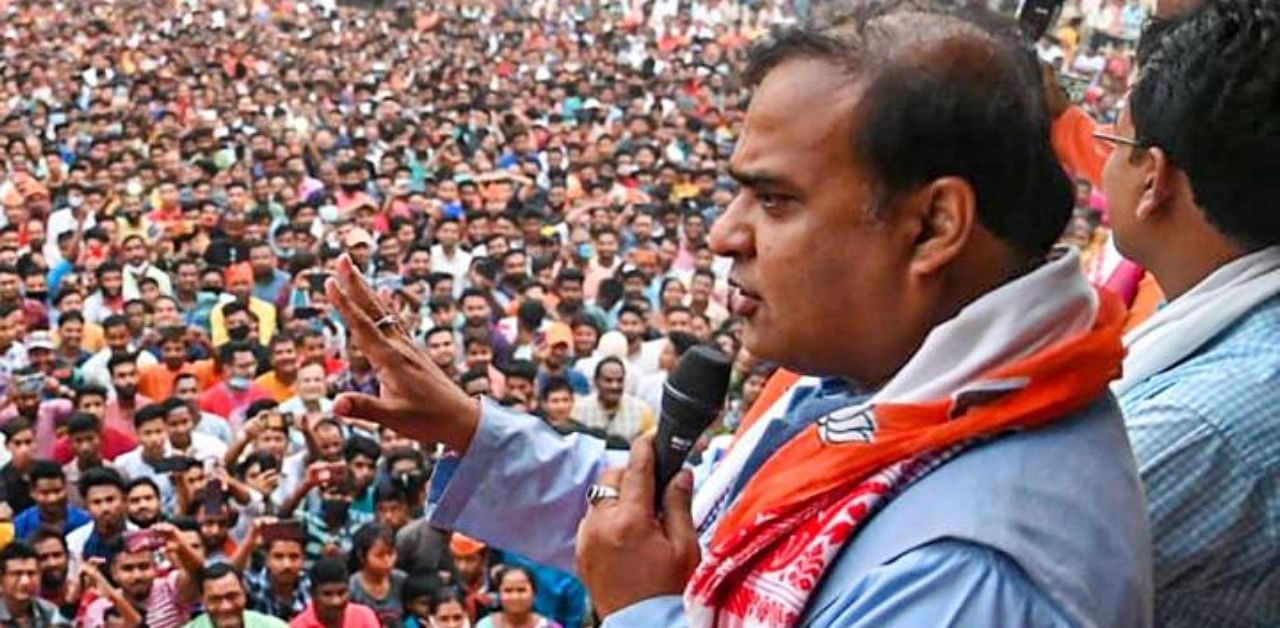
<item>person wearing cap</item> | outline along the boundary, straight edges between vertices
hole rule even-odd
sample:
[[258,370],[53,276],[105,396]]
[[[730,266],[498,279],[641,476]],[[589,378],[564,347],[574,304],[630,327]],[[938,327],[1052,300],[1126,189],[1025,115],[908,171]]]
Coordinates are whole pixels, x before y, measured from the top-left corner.
[[28,334],[25,344],[31,368],[46,377],[42,391],[46,398],[60,397],[65,398],[73,397],[76,380],[73,366],[62,362],[57,355],[57,345],[49,331],[37,330]]
[[210,316],[211,337],[214,347],[221,346],[232,339],[229,335],[224,315],[225,304],[236,302],[247,308],[257,318],[258,336],[255,340],[260,345],[266,345],[276,333],[277,325],[276,306],[253,296],[253,270],[247,262],[228,267],[225,273],[227,292],[219,298],[219,303],[213,307]]
[[536,380],[537,393],[540,395],[547,381],[554,377],[564,378],[578,395],[588,395],[592,386],[586,377],[572,368],[574,336],[571,327],[563,322],[555,322],[546,326],[539,351],[542,357]]
[[359,226],[350,226],[343,237],[344,249],[356,264],[367,276],[372,274],[373,269],[371,263],[373,250],[375,242],[371,234],[366,228]]
[[476,622],[499,608],[497,592],[490,577],[488,547],[483,542],[455,531],[449,541],[449,549],[465,596],[464,605],[472,621]]
[[42,399],[46,376],[28,367],[14,372],[8,393],[8,404],[0,409],[0,425],[22,416],[32,424],[35,430],[36,457],[45,459],[52,458],[57,437],[57,430],[73,413],[72,402],[64,398]]

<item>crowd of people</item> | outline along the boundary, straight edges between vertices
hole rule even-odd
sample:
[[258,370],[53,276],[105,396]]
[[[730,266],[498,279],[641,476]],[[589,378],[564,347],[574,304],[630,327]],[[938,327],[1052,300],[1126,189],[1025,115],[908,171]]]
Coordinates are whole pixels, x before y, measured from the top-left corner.
[[[663,379],[679,352],[706,340],[736,354],[739,343],[725,305],[724,270],[705,245],[706,230],[734,193],[724,174],[747,94],[737,73],[748,43],[795,17],[785,2],[495,2],[403,3],[374,11],[319,2],[213,0],[72,2],[3,1],[3,93],[0,99],[0,369],[3,513],[13,536],[1,557],[5,622],[29,613],[37,625],[132,626],[297,625],[461,626],[581,625],[590,618],[585,588],[572,576],[430,526],[422,514],[436,449],[374,425],[332,415],[333,398],[342,391],[378,392],[380,381],[325,298],[324,283],[341,255],[356,261],[442,368],[470,393],[543,415],[557,430],[597,433],[618,447],[653,427]],[[741,355],[738,378],[757,387],[769,371]]]
[[[726,166],[742,130],[750,90],[741,73],[752,42],[819,9],[783,0],[513,1],[404,2],[379,10],[341,8],[323,0],[143,0],[39,2],[0,0],[0,136],[0,465],[0,513],[12,538],[0,552],[0,624],[106,626],[580,626],[594,621],[586,588],[572,574],[430,524],[431,476],[445,448],[408,439],[386,426],[333,414],[334,398],[345,391],[378,395],[382,379],[327,298],[326,283],[348,257],[439,369],[469,394],[540,418],[562,434],[587,433],[620,450],[654,428],[666,375],[690,346],[712,343],[733,358],[730,400],[703,455],[718,456],[777,368],[744,350],[728,283],[728,259],[712,254],[707,232],[740,190]],[[1096,121],[1115,122],[1132,71],[1135,40],[1150,11],[1142,1],[1072,2],[1039,47],[1058,156],[1077,181],[1076,215],[1062,240],[1080,246],[1090,277],[1154,308],[1159,292],[1141,271],[1117,273],[1100,186],[1105,155],[1092,136]]]

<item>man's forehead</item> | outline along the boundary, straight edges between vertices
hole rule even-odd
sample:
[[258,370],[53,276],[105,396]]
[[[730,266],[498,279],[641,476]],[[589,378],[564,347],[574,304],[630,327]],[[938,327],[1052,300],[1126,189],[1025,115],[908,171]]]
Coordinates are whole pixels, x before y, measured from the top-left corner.
[[[731,160],[731,167],[736,174],[762,172],[780,173],[796,170],[797,156],[839,151],[846,154],[851,146],[853,115],[861,90],[852,78],[837,83],[839,69],[832,63],[815,59],[799,59],[781,64],[768,73],[754,92],[747,114],[741,141]],[[841,86],[832,90],[833,83]]]

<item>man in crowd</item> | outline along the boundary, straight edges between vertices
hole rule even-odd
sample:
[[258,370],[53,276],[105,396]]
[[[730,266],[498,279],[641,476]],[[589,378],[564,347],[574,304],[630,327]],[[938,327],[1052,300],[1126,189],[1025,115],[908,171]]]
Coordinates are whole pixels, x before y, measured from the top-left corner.
[[[108,545],[108,552],[102,564],[112,583],[119,588],[120,598],[134,608],[144,619],[147,626],[158,628],[178,628],[191,617],[196,594],[195,577],[200,567],[199,557],[180,541],[181,535],[177,527],[162,525],[154,528],[166,556],[176,567],[166,574],[161,572],[155,558],[155,549],[151,547],[130,546],[127,538],[114,538]],[[101,596],[88,605],[83,614],[83,625],[87,628],[103,628],[110,625],[107,615],[118,602],[110,596]]]
[[226,370],[226,376],[224,380],[204,391],[200,397],[200,409],[236,423],[236,419],[250,404],[261,399],[271,398],[271,394],[253,381],[258,367],[258,361],[252,346],[248,342],[234,341],[223,344],[219,350],[220,359]]
[[26,539],[39,530],[45,530],[64,535],[90,521],[89,513],[68,505],[68,492],[67,479],[61,467],[55,462],[47,460],[35,460],[30,470],[31,495],[36,504],[17,515],[13,521],[15,538]]
[[69,622],[60,615],[56,606],[38,597],[40,582],[40,574],[37,554],[31,547],[21,541],[13,541],[0,550],[0,593],[4,597],[0,602],[0,624],[16,626],[46,626],[55,627],[70,626]]
[[294,338],[283,332],[273,337],[269,345],[270,360],[272,369],[255,380],[256,384],[269,393],[276,402],[281,403],[295,395],[294,386],[298,376],[299,361],[297,347]]
[[40,587],[39,598],[48,601],[56,606],[63,617],[75,617],[81,601],[78,597],[74,597],[76,590],[70,583],[70,559],[64,534],[47,530],[40,530],[33,534],[27,542],[36,554],[40,573]]
[[245,571],[244,581],[247,587],[248,607],[253,610],[286,621],[304,612],[312,598],[312,585],[304,572],[304,537],[302,527],[289,520],[280,520],[270,517],[262,517],[254,522],[248,540],[238,548],[232,564],[239,568],[246,566],[252,553],[260,548],[265,555],[265,562],[261,568]]
[[108,362],[108,369],[111,376],[112,394],[106,404],[104,425],[132,436],[136,436],[135,422],[136,414],[140,409],[151,404],[153,400],[138,392],[138,378],[139,354],[128,352],[113,355]]
[[1255,104],[1280,98],[1280,38],[1273,29],[1280,23],[1280,6],[1221,0],[1176,17],[1144,36],[1141,70],[1111,139],[1116,145],[1102,173],[1118,250],[1153,274],[1168,301],[1153,317],[1129,332],[1123,379],[1115,384],[1145,486],[1154,545],[1157,624],[1164,626],[1265,625],[1280,623],[1280,551],[1273,532],[1280,524],[1280,491],[1274,478],[1280,470],[1280,443],[1271,435],[1280,417],[1280,353],[1273,341],[1280,329],[1280,222],[1261,208],[1273,202],[1279,189],[1267,174],[1280,159],[1280,124]]
[[125,482],[119,473],[111,469],[100,468],[86,471],[80,480],[79,488],[91,521],[67,534],[67,544],[73,563],[77,565],[94,558],[108,558],[110,554],[108,543],[116,539],[127,530],[135,529],[126,519]]
[[[137,351],[137,347],[125,316],[113,315],[102,320],[104,347],[84,362],[80,369],[83,382],[109,389],[113,381],[108,364],[114,355]],[[137,365],[143,369],[157,364],[156,357],[149,352],[143,352],[137,356]]]
[[312,601],[301,614],[297,615],[289,624],[290,628],[374,628],[382,625],[374,611],[369,607],[349,601],[348,581],[349,577],[346,567],[340,559],[332,558],[322,558],[312,566],[309,573]]
[[201,569],[199,575],[200,601],[206,613],[186,624],[187,628],[284,628],[288,625],[281,620],[247,608],[248,598],[245,586],[238,571],[226,563],[214,563]]
[[184,456],[200,462],[208,460],[221,460],[228,449],[226,443],[213,436],[197,431],[197,422],[191,405],[176,397],[172,397],[160,404],[164,413],[164,420],[168,436],[169,451],[174,455]]
[[624,381],[627,375],[627,368],[621,358],[609,357],[597,363],[594,381],[596,392],[579,398],[575,401],[571,415],[575,421],[589,428],[600,430],[609,435],[629,441],[653,428],[655,421],[653,410],[637,398],[624,392]]
[[29,474],[37,459],[35,448],[35,429],[26,418],[18,417],[0,426],[0,431],[5,437],[5,445],[9,460],[0,470],[0,487],[3,491],[3,502],[8,508],[10,518],[34,506],[35,502],[31,494],[31,483]]

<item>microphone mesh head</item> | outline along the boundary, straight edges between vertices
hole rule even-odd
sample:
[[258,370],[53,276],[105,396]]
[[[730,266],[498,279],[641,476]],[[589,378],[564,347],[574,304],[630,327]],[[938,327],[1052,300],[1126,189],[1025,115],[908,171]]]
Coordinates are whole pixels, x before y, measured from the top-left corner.
[[687,351],[680,359],[668,380],[667,385],[689,397],[709,406],[717,407],[722,404],[728,389],[731,369],[731,360],[724,353],[709,345],[697,345]]

